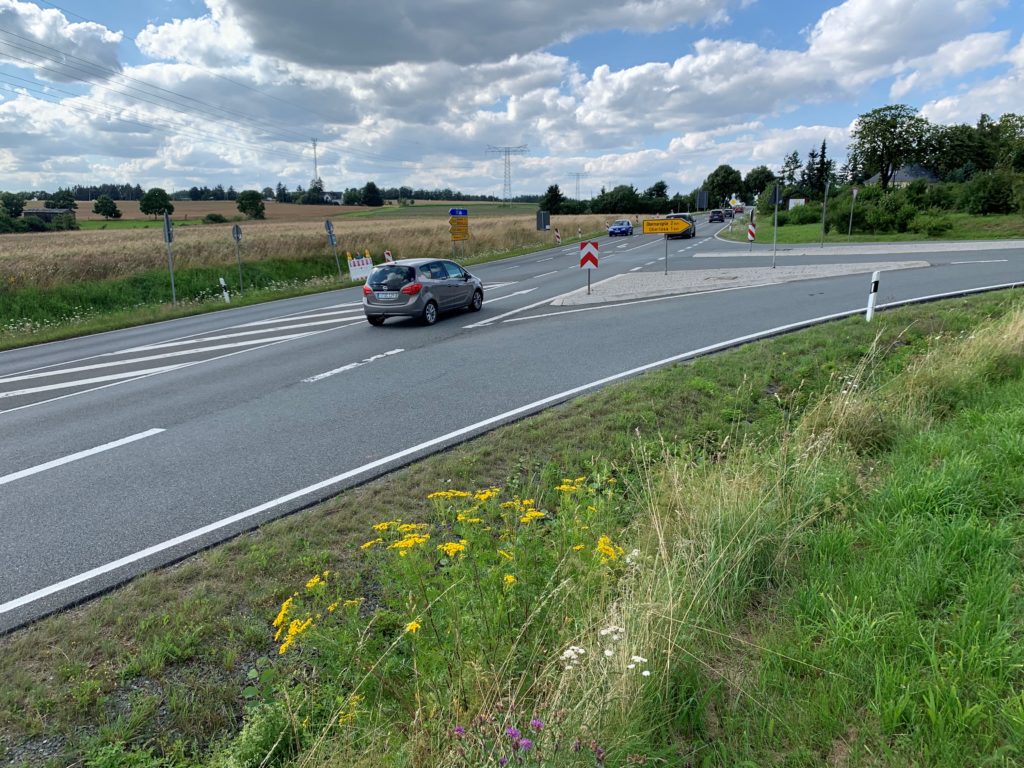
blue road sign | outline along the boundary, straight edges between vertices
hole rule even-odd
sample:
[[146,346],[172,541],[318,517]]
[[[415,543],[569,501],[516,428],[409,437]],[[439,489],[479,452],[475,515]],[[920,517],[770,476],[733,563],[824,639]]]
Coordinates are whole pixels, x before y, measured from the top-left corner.
[[333,224],[331,220],[327,219],[324,223],[325,229],[328,234],[332,234],[334,230]]
[[450,216],[468,216],[468,209],[464,208],[452,208],[448,211]]

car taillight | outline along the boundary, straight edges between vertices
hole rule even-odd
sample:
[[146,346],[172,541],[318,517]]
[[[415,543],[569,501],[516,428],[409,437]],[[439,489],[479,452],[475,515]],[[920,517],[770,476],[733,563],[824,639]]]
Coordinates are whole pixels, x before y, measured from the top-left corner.
[[369,284],[364,284],[362,289],[364,296],[368,296],[372,293],[372,289],[370,288]]
[[400,292],[407,295],[417,295],[422,289],[423,285],[417,282],[415,283],[411,283],[403,287]]

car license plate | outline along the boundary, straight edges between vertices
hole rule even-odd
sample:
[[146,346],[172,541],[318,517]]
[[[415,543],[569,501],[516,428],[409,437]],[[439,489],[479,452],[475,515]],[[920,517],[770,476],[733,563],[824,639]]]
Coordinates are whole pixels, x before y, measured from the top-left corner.
[[398,292],[391,291],[389,292],[377,292],[375,295],[378,300],[392,300],[398,298]]

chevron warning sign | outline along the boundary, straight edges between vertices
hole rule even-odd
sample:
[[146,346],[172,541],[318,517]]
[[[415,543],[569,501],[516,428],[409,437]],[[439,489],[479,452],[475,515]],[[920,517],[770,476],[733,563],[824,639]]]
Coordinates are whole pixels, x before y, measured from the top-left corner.
[[582,241],[580,244],[580,269],[597,269],[599,262],[599,246],[597,241]]

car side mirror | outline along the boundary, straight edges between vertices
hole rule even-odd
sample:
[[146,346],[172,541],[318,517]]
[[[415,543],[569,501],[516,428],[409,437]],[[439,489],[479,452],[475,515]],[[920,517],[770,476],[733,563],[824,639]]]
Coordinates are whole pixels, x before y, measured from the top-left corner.
[[471,277],[468,273],[464,273],[463,276],[463,280],[467,282],[471,279]]

